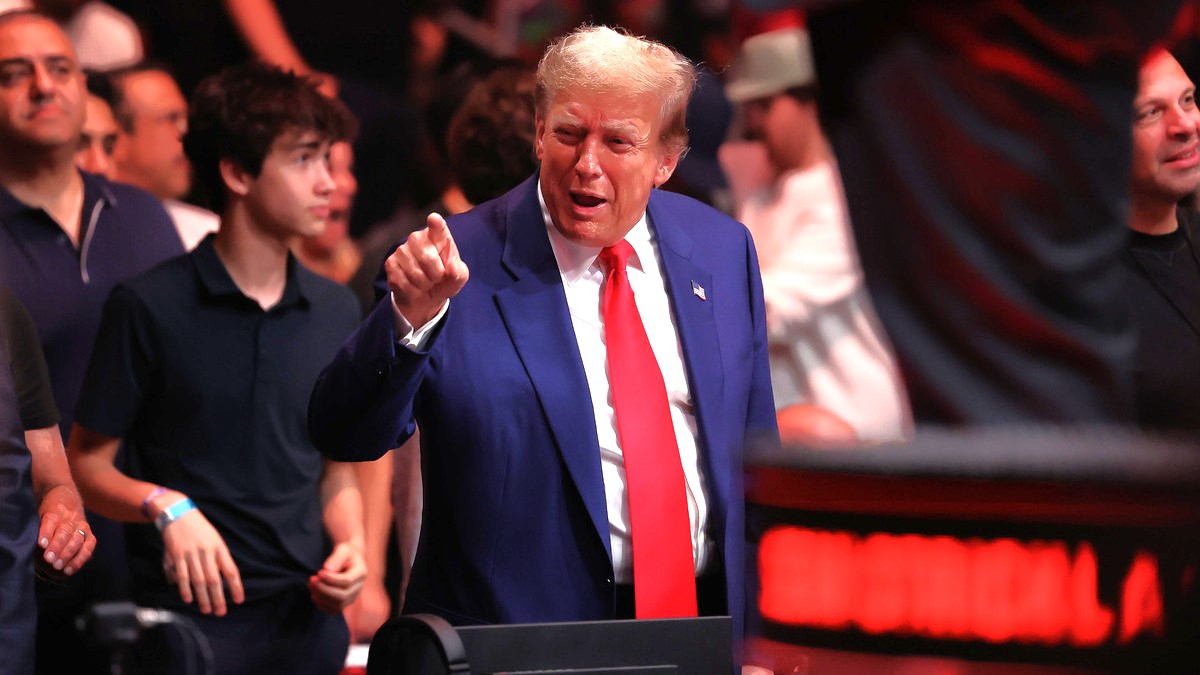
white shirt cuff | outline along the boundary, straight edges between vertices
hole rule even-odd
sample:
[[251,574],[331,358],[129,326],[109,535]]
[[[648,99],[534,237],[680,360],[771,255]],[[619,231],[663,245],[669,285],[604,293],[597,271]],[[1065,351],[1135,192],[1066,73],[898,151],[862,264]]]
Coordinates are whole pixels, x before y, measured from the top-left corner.
[[395,302],[394,295],[389,293],[395,319],[395,328],[399,343],[409,350],[416,352],[424,351],[428,345],[431,334],[448,311],[449,301],[445,303],[434,317],[421,327],[415,329],[409,321],[401,312]]

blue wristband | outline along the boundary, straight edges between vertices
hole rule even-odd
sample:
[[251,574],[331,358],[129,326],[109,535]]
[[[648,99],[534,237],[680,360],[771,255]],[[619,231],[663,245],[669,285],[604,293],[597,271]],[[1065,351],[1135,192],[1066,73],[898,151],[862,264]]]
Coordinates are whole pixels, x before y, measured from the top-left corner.
[[196,509],[194,502],[189,498],[185,497],[169,506],[156,517],[155,522],[157,529],[161,532],[170,524],[189,512]]

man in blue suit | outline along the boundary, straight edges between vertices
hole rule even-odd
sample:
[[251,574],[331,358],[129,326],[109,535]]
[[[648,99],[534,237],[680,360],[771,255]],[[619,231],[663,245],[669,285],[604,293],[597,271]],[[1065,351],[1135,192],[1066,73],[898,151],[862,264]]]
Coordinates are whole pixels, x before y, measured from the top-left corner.
[[[310,402],[310,432],[321,451],[338,460],[370,460],[405,441],[420,425],[424,490],[424,522],[404,611],[436,613],[457,624],[533,622],[730,613],[739,624],[744,605],[742,447],[752,435],[777,439],[767,360],[763,301],[755,251],[745,227],[698,202],[654,189],[668,179],[687,145],[684,111],[696,78],[690,62],[664,46],[601,27],[579,29],[549,46],[537,71],[536,151],[540,172],[509,193],[447,222],[433,213],[426,228],[410,236],[383,265],[390,296],[380,303],[321,375]],[[651,594],[675,582],[642,575],[650,517],[630,513],[634,489],[633,438],[652,425],[623,403],[657,386],[659,397],[673,475],[650,478],[654,493],[676,484],[680,491],[657,510],[682,513],[683,548],[691,544],[681,592]],[[626,367],[615,358],[608,296],[617,283],[610,249],[628,253],[627,281],[657,367],[635,372],[631,394]]]

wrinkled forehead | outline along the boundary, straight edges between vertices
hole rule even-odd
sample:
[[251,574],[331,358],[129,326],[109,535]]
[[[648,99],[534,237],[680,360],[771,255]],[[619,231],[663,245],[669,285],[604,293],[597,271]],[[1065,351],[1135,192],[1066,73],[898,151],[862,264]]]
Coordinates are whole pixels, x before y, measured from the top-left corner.
[[63,30],[54,22],[38,16],[21,15],[7,18],[0,18],[0,60],[18,58],[44,58],[52,56],[66,57],[73,62],[77,60],[73,46]]
[[186,100],[173,77],[165,71],[154,69],[149,69],[132,73],[120,78],[117,83],[125,97],[129,102],[137,104],[157,104],[161,107],[186,107]]

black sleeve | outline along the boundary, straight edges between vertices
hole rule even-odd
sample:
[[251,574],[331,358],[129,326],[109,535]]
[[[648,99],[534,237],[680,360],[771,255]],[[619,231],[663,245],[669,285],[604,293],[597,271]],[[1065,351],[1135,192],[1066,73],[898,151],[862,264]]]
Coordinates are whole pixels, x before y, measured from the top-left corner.
[[26,430],[46,428],[59,424],[59,413],[55,405],[47,367],[33,320],[23,305],[8,289],[0,287],[0,318],[10,360],[9,365],[19,403],[22,423]]
[[150,312],[135,292],[123,285],[118,285],[110,294],[104,306],[100,325],[75,409],[75,421],[83,427],[113,437],[125,437],[138,415],[156,373],[157,359]]

